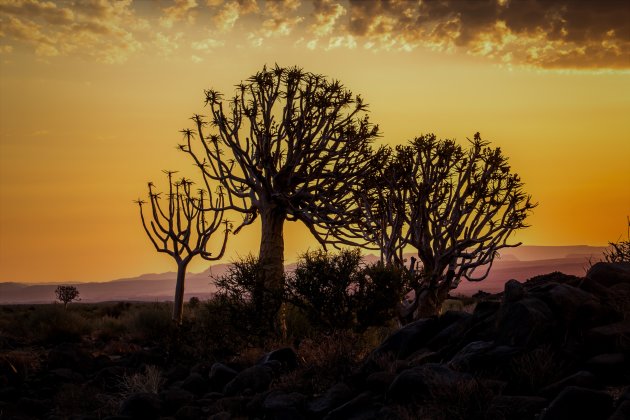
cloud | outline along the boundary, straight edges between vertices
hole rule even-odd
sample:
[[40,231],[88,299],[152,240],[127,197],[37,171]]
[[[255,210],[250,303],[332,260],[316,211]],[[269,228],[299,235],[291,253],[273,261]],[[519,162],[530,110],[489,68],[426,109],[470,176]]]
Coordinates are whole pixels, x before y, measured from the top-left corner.
[[418,45],[442,51],[462,50],[473,55],[479,55],[502,61],[548,68],[630,68],[630,9],[626,2],[615,0],[588,1],[550,0],[510,0],[443,1],[376,0],[372,1],[349,0],[348,21],[344,28],[347,33],[365,39],[372,45],[387,48],[387,44],[402,49],[412,49]]
[[13,46],[11,45],[0,45],[0,54],[9,54],[13,52]]
[[160,55],[166,57],[172,55],[179,47],[178,41],[183,37],[183,33],[179,32],[171,35],[158,32],[155,37],[153,42],[154,46],[158,49]]
[[224,3],[220,0],[210,0],[206,3],[213,9],[213,21],[217,28],[223,31],[227,31],[233,28],[238,19],[243,15],[259,12],[259,7],[256,0],[231,0]]
[[218,40],[211,38],[206,38],[208,39],[192,42],[190,47],[194,50],[203,51],[208,52],[221,47],[225,45],[225,41]]
[[146,20],[136,17],[132,8],[130,0],[124,0],[111,3],[104,0],[93,0],[77,2],[59,1],[55,3],[49,1],[41,2],[30,0],[9,0],[0,4],[0,38],[17,41],[22,44],[31,46],[36,55],[48,57],[75,54],[93,57],[98,61],[108,63],[117,63],[124,62],[130,54],[141,49],[142,45],[136,38],[133,31],[146,27]]
[[172,5],[163,9],[162,8],[163,15],[160,19],[160,25],[166,28],[172,28],[175,22],[184,20],[190,23],[194,23],[194,14],[189,12],[195,9],[198,5],[196,0],[174,0]]
[[336,23],[340,17],[346,14],[346,9],[341,4],[333,2],[332,0],[318,0],[314,2],[314,11],[313,15],[314,21],[311,26],[311,30],[315,35],[319,37],[330,34],[334,29]]

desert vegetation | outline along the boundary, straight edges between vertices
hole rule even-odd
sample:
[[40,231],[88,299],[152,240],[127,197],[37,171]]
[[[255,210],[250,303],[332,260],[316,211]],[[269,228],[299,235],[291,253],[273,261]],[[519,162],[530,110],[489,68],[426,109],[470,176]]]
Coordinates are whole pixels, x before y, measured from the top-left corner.
[[[461,281],[483,281],[501,249],[518,246],[511,234],[526,227],[526,218],[536,206],[500,148],[495,148],[477,132],[465,145],[424,134],[399,147],[372,147],[379,128],[369,121],[367,103],[338,82],[297,68],[265,68],[237,86],[229,100],[215,90],[205,90],[207,116],[193,115],[193,129],[184,129],[181,150],[192,158],[202,180],[197,184],[166,171],[168,186],[163,195],[149,182],[148,201],[137,199],[142,227],[156,251],[170,255],[178,265],[173,303],[116,302],[66,305],[79,294],[58,294],[63,305],[3,305],[0,316],[0,415],[10,418],[211,419],[510,419],[625,418],[630,410],[630,326],[630,274],[624,242],[614,243],[604,262],[593,265],[583,278],[555,272],[523,282],[508,280],[502,293],[464,297],[451,294]],[[233,262],[226,274],[210,279],[218,289],[212,299],[184,298],[186,266],[197,256],[207,260],[221,259],[233,236],[258,218],[262,221],[259,253]],[[302,253],[292,271],[284,268],[284,222],[303,222],[323,248]],[[380,259],[366,264],[361,253],[366,249],[378,250]],[[405,249],[415,252],[408,262],[403,256]],[[242,218],[232,225],[228,217]]]

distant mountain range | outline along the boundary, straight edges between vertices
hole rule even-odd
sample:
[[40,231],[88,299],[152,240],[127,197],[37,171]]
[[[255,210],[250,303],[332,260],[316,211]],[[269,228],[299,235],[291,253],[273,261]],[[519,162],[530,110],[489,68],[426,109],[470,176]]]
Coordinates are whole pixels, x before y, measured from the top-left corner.
[[[477,283],[463,281],[455,293],[469,295],[481,290],[494,293],[502,290],[505,282],[510,279],[524,281],[534,276],[556,271],[579,276],[584,275],[590,264],[601,260],[605,247],[579,246],[522,246],[504,250],[496,261],[487,279]],[[120,301],[164,301],[173,299],[176,272],[167,272],[156,274],[146,274],[136,277],[103,282],[74,283],[79,290],[82,302]],[[58,284],[34,284],[6,282],[0,284],[0,304],[51,303],[54,299],[54,290]],[[210,298],[216,289],[212,283],[212,277],[226,273],[229,264],[217,264],[200,273],[189,273],[186,278],[186,286],[185,299],[195,296],[204,299]],[[368,254],[364,259],[369,262],[377,261],[377,257]],[[291,270],[296,264],[288,264],[286,270]]]

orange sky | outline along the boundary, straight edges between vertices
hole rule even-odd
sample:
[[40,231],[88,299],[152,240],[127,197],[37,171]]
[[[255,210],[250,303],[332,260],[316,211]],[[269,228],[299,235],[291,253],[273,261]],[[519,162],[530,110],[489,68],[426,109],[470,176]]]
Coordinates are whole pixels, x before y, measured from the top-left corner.
[[[369,102],[372,121],[381,125],[382,141],[393,145],[425,132],[463,141],[477,131],[502,149],[525,182],[527,190],[540,204],[528,222],[533,226],[516,237],[528,245],[603,245],[624,235],[630,207],[630,9],[624,2],[509,1],[424,3],[413,1],[368,2],[328,1],[164,1],[155,3],[123,1],[39,2],[24,0],[0,0],[0,281],[47,282],[101,280],[175,269],[171,258],[155,252],[143,232],[132,200],[144,194],[148,179],[163,185],[162,169],[177,169],[191,177],[195,172],[189,158],[176,151],[180,129],[190,126],[190,115],[203,112],[203,89],[212,87],[229,94],[234,85],[267,64],[294,65],[338,79]],[[304,228],[290,222],[285,229],[287,260],[294,260],[298,253],[316,245]],[[260,228],[255,224],[232,239],[225,261],[257,250]],[[208,264],[200,260],[190,267],[194,272],[204,269]]]

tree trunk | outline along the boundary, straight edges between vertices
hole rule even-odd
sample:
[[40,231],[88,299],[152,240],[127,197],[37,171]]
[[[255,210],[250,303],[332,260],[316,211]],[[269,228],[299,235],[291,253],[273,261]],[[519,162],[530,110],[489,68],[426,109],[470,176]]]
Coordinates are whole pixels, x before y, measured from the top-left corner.
[[176,325],[181,325],[183,316],[183,306],[185,283],[185,277],[188,261],[182,261],[178,262],[177,277],[173,309],[172,320],[178,324]]
[[416,291],[417,301],[418,305],[414,314],[414,320],[427,317],[436,316],[440,314],[441,308],[443,303],[448,297],[448,293],[451,289],[454,273],[454,267],[449,267],[445,277],[441,277],[438,275],[433,275],[429,286],[420,292]]
[[[283,227],[286,216],[286,212],[277,208],[262,209],[260,213],[262,225],[262,231],[259,255],[259,262],[261,266],[262,275],[256,291],[255,290],[254,302],[258,310],[267,312],[275,315],[279,309],[280,305],[280,301],[276,299],[271,302],[266,302],[264,296],[268,293],[274,294],[282,292],[284,285],[284,250]],[[272,305],[275,307],[268,307]]]

